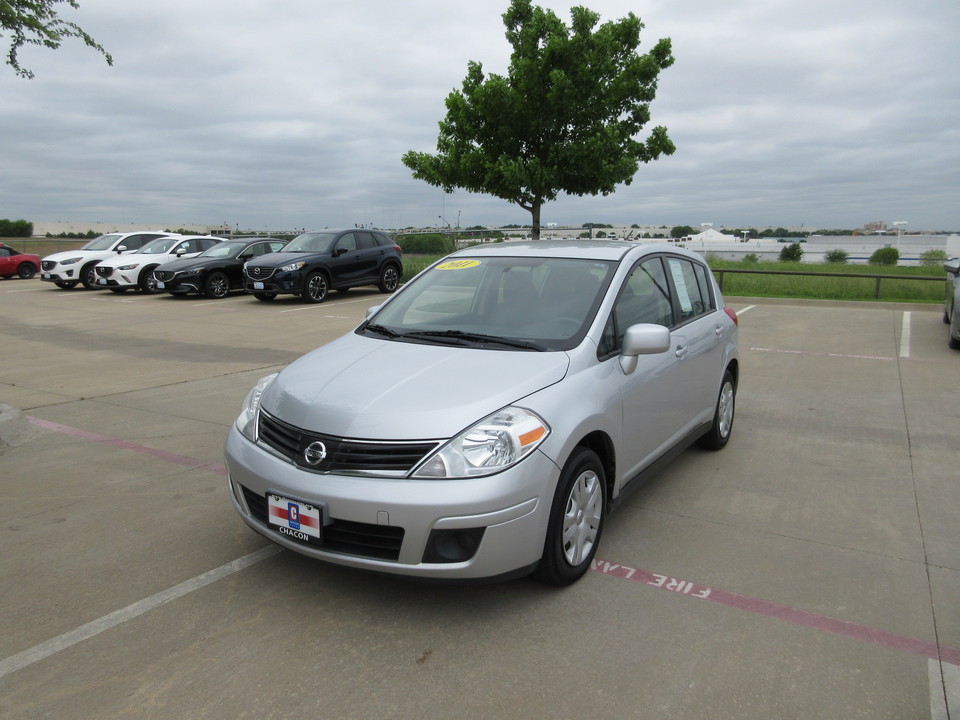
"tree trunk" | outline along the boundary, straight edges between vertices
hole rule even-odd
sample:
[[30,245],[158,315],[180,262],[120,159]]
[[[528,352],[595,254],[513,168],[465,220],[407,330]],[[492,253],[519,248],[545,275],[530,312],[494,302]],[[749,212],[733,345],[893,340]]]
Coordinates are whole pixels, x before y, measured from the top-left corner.
[[542,203],[538,201],[534,201],[529,208],[532,216],[531,239],[535,241],[540,240],[540,234],[541,226],[540,222]]

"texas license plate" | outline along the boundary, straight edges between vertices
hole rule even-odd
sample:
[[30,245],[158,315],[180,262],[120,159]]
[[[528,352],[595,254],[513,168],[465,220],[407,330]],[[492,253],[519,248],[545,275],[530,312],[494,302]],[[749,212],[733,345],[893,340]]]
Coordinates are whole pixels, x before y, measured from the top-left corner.
[[164,289],[165,287],[165,283],[162,281],[158,281],[157,284],[157,288],[160,289]]
[[107,283],[107,279],[105,278],[98,278],[97,281],[98,284],[102,285],[106,285]]
[[51,278],[51,274],[49,273],[42,273],[42,277],[45,279],[49,279]]
[[296,501],[278,495],[268,494],[268,519],[271,526],[278,532],[295,540],[306,543],[320,545],[322,536],[322,512],[320,508],[300,501]]
[[260,290],[264,289],[264,286],[263,282],[258,281],[254,281],[253,285],[255,290]]

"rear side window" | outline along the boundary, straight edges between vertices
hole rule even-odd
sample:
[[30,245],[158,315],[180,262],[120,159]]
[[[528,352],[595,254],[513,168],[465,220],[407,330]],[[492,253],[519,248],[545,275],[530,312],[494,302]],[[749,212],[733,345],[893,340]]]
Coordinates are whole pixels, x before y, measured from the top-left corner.
[[706,275],[706,269],[701,265],[685,258],[669,257],[667,262],[671,279],[675,289],[680,313],[680,321],[685,322],[705,314],[713,310],[714,306],[709,284]]

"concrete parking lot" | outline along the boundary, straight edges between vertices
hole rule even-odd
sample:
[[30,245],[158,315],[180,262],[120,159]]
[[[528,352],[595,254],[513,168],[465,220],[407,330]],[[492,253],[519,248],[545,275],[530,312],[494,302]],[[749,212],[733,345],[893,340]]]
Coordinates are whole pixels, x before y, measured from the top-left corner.
[[594,572],[566,590],[547,588],[529,579],[484,586],[427,585],[331,567],[274,547],[244,526],[227,499],[221,446],[245,394],[258,378],[355,326],[382,295],[361,288],[312,306],[291,298],[265,303],[240,295],[221,300],[59,290],[37,280],[0,281],[0,402],[9,406],[0,470],[0,718],[506,718],[960,719],[960,353],[950,350],[938,307],[730,299],[740,313],[742,376],[733,440],[720,454],[691,449],[609,516]]

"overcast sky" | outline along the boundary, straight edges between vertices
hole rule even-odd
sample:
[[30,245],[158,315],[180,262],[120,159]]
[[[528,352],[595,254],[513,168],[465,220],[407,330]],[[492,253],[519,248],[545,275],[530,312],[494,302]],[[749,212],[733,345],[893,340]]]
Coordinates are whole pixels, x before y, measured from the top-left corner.
[[[450,195],[413,178],[400,159],[405,150],[433,152],[447,94],[462,84],[469,59],[481,62],[486,72],[506,73],[510,50],[501,20],[509,0],[280,0],[166,0],[162,1],[82,0],[78,11],[63,3],[60,15],[79,24],[114,56],[114,68],[76,39],[55,50],[31,47],[21,50],[21,63],[35,72],[35,80],[19,79],[6,64],[0,68],[0,218],[76,222],[239,225],[241,229],[312,228],[369,224],[387,228],[438,225],[440,216],[453,225],[529,224],[529,213],[491,196],[458,191]],[[571,4],[584,4],[610,21],[634,12],[643,22],[641,53],[663,37],[671,37],[676,63],[662,74],[650,125],[666,125],[678,152],[641,167],[631,184],[606,197],[561,197],[543,207],[543,224],[618,223],[855,228],[873,220],[908,221],[908,230],[960,230],[960,1],[951,0],[586,0],[581,3],[540,0],[569,25]]]

